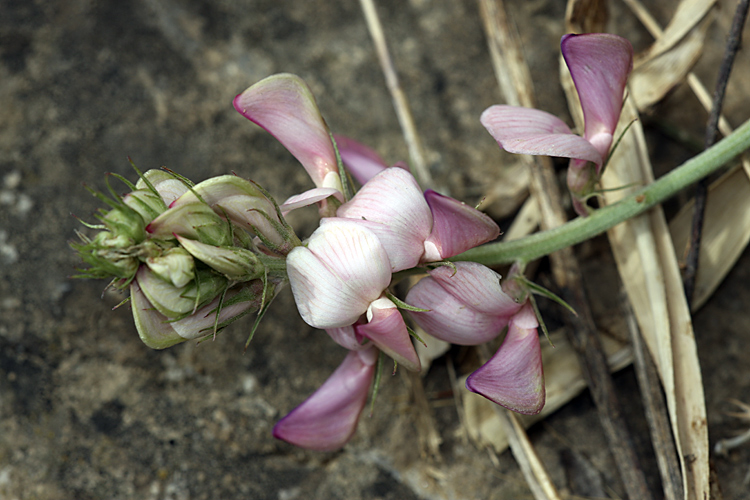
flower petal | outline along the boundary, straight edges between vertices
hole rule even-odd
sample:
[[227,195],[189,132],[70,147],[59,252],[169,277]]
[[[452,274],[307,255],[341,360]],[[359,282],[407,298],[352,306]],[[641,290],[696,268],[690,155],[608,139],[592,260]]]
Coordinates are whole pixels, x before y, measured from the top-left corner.
[[367,343],[355,329],[356,322],[355,325],[350,325],[343,327],[326,329],[326,333],[337,343],[348,350],[361,350],[370,348],[371,344]]
[[513,298],[504,292],[500,284],[501,276],[484,265],[472,262],[455,262],[455,273],[450,266],[442,266],[430,271],[430,276],[434,279],[447,291],[466,305],[478,311],[488,314],[509,318],[517,313],[521,307]]
[[503,105],[494,105],[483,112],[480,121],[502,148],[511,153],[539,155],[581,159],[601,165],[602,161],[602,154],[588,141],[572,133],[567,125],[560,119],[548,113],[534,109]]
[[491,340],[498,336],[508,322],[508,317],[489,314],[481,312],[468,306],[458,298],[452,295],[431,277],[426,277],[409,290],[405,301],[412,306],[430,310],[426,312],[409,312],[415,323],[435,338],[459,345],[477,345]]
[[341,192],[333,188],[315,188],[293,196],[289,198],[279,207],[283,215],[284,215],[296,209],[311,205],[326,199],[331,196],[335,196],[343,202],[343,196]]
[[395,304],[384,296],[370,304],[367,313],[368,323],[356,327],[357,333],[369,338],[379,349],[392,358],[400,365],[411,371],[420,371],[421,367],[420,362],[403,318]]
[[[252,86],[236,97],[233,103],[238,112],[270,133],[277,139],[299,160],[310,176],[317,187],[333,187],[342,192],[336,159],[328,128],[320,112],[314,97],[309,88],[300,77],[290,74],[277,74],[264,79]],[[336,176],[328,176],[333,172]]]
[[414,177],[406,170],[399,168],[387,168],[368,181],[350,201],[340,207],[337,212],[338,217],[357,220],[367,224],[368,229],[376,233],[388,253],[393,272],[413,267],[418,264],[424,252],[424,242],[429,235],[432,228],[432,216],[428,205]]
[[595,33],[578,35],[571,34],[563,36],[561,42],[561,50],[577,90],[583,112],[585,127],[584,138],[591,142],[604,159],[607,155],[620,114],[626,82],[633,65],[633,50],[629,41],[621,37],[610,34]]
[[366,402],[369,389],[374,373],[378,350],[374,348],[362,351],[351,351],[337,369],[317,391],[276,424],[273,430],[274,437],[304,448],[320,451],[331,451],[342,447],[351,437],[356,429],[359,417]]
[[346,168],[359,183],[363,185],[376,175],[388,167],[388,166],[376,152],[363,144],[344,136],[336,135],[334,136],[342,160]]
[[538,414],[543,407],[545,400],[545,392],[540,342],[536,327],[538,326],[532,307],[528,303],[510,322],[508,333],[502,345],[491,359],[467,378],[466,387],[471,391],[477,393],[502,406],[522,414]]
[[317,328],[337,328],[353,324],[367,309],[370,303],[379,297],[391,280],[390,262],[383,247],[375,234],[353,221],[338,219],[326,219],[311,237],[307,247],[300,246],[291,251],[287,258],[287,270],[295,302],[304,321]]
[[441,195],[431,190],[427,190],[424,195],[433,216],[433,225],[431,233],[425,243],[425,254],[422,261],[439,261],[459,254],[469,249],[495,239],[500,235],[499,227],[489,216],[455,199]]

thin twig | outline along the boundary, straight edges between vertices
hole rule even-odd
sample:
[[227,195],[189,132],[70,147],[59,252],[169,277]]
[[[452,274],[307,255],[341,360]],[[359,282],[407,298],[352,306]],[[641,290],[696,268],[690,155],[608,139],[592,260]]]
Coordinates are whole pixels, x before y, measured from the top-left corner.
[[679,500],[683,498],[683,486],[679,460],[669,421],[667,410],[656,367],[648,351],[644,346],[638,326],[632,312],[628,310],[627,317],[634,355],[634,364],[648,424],[662,482],[665,500]]
[[[570,341],[579,356],[583,374],[595,402],[603,429],[626,491],[632,500],[646,500],[652,498],[641,469],[615,393],[607,362],[585,294],[578,263],[571,248],[566,248],[550,255],[553,274],[565,300],[580,314],[576,317],[569,316],[571,327],[567,329]],[[551,162],[547,157],[535,157],[530,166],[532,170],[531,191],[539,204],[542,217],[542,228],[548,229],[562,225],[566,220],[560,191]],[[500,61],[506,65],[516,62],[523,65],[523,60],[514,56],[520,52],[520,43],[509,28],[503,5],[500,0],[480,0],[480,9],[491,50],[501,55],[508,45],[515,47],[509,52],[513,58],[493,56],[493,63]],[[507,102],[517,102],[526,107],[533,107],[533,98],[524,81],[516,81],[515,97],[506,96]],[[506,69],[495,68],[496,74]]]
[[[727,85],[737,51],[741,42],[743,25],[744,26],[750,4],[750,0],[739,0],[721,64],[713,97],[712,106],[706,130],[705,145],[706,149],[712,146],[716,139],[718,124]],[[708,189],[708,179],[703,179],[698,184],[696,189],[694,211],[692,222],[690,244],[683,276],[683,282],[688,305],[691,306],[695,285],[695,281],[697,270]]]
[[391,58],[380,21],[373,0],[360,0],[361,5],[371,37],[372,37],[385,79],[387,87],[391,95],[396,113],[406,142],[414,175],[421,186],[426,189],[432,187],[434,183],[426,163],[423,147],[414,122],[407,99],[400,85],[395,67]]

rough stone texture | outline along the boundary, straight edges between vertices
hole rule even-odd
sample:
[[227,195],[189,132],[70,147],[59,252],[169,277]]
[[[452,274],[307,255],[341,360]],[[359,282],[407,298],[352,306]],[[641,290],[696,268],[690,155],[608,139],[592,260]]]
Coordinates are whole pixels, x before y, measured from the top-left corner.
[[[425,454],[417,437],[415,411],[403,376],[386,380],[373,418],[364,418],[354,439],[341,453],[306,453],[271,438],[271,426],[323,382],[345,355],[323,334],[300,321],[288,292],[273,305],[247,353],[242,352],[251,318],[236,324],[213,342],[183,344],[163,352],[151,351],[139,341],[127,306],[110,311],[123,297],[101,292],[104,283],[69,280],[78,261],[66,245],[80,226],[70,213],[89,221],[99,204],[82,186],[82,181],[103,190],[105,171],[133,177],[128,156],[143,170],[165,165],[197,181],[230,171],[254,179],[282,200],[311,186],[304,172],[281,146],[230,108],[233,96],[264,76],[280,71],[296,72],[310,84],[332,129],[372,145],[391,163],[408,157],[357,2],[340,1],[71,0],[64,2],[10,0],[0,3],[0,481],[0,499],[391,499],[518,499],[532,498],[509,452],[495,458],[465,440],[452,400],[445,361],[438,361],[423,380],[443,442],[439,459]],[[468,203],[476,203],[513,159],[502,155],[477,121],[482,109],[500,100],[474,3],[441,0],[380,1],[380,13],[437,182]],[[750,255],[745,255],[714,297],[695,319],[704,374],[712,442],[744,429],[740,421],[726,415],[729,397],[750,402],[750,326],[745,305],[750,301]],[[623,495],[588,396],[582,395],[530,433],[558,488],[578,494],[565,475],[571,462],[594,464],[607,491]],[[540,107],[564,117],[567,111],[557,77],[558,40],[563,33],[564,1],[508,2],[526,47]],[[690,155],[660,134],[661,125],[678,125],[688,136],[701,140],[704,116],[685,89],[679,88],[645,121],[661,172]],[[629,369],[615,377],[653,485],[658,485],[633,375]],[[750,446],[714,460],[726,498],[746,498]],[[734,5],[725,0],[697,71],[711,83]],[[734,125],[747,118],[750,74],[746,57],[733,74],[727,110]],[[612,267],[605,244],[587,246],[591,287],[599,293],[618,293],[617,281],[596,281],[600,268]],[[649,38],[618,2],[612,30],[632,37],[637,48],[647,46]],[[293,218],[301,236],[315,228],[314,212]],[[668,2],[658,2],[660,21],[669,18]],[[454,349],[452,358],[461,360],[466,350]]]

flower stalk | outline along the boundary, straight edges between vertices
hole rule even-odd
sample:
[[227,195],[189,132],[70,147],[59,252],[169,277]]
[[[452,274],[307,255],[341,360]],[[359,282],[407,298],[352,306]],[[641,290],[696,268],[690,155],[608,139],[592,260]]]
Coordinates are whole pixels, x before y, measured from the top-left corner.
[[454,261],[471,261],[490,266],[518,262],[529,262],[569,246],[575,245],[598,235],[620,223],[644,212],[678,193],[678,192],[719,169],[735,157],[750,147],[750,119],[733,133],[713,146],[652,183],[634,192],[617,203],[594,210],[588,217],[580,217],[554,229],[544,231],[513,241],[493,243],[473,248],[450,259]]

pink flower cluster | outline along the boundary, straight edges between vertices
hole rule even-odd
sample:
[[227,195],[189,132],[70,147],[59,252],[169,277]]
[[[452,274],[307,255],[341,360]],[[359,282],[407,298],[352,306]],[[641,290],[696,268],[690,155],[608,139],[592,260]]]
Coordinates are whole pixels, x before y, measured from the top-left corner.
[[[264,79],[237,96],[233,104],[240,113],[272,134],[299,160],[317,186],[281,205],[282,212],[317,202],[323,219],[305,245],[295,247],[287,256],[287,272],[297,307],[305,323],[325,330],[333,340],[350,351],[341,365],[316,392],[279,422],[274,429],[275,437],[315,451],[341,448],[353,434],[373,380],[379,350],[408,370],[418,371],[422,368],[398,302],[388,291],[394,273],[422,265],[429,274],[406,296],[414,322],[439,339],[469,345],[490,341],[508,327],[508,335],[494,358],[469,377],[468,388],[502,405],[523,413],[537,413],[544,404],[544,388],[536,317],[523,296],[511,296],[500,286],[500,276],[482,265],[470,263],[445,264],[445,260],[498,237],[500,229],[488,216],[461,202],[430,190],[423,192],[407,169],[387,166],[372,150],[350,139],[339,137],[334,141],[307,86],[295,75],[281,74]],[[346,200],[336,150],[349,171],[363,186],[351,199]]]

